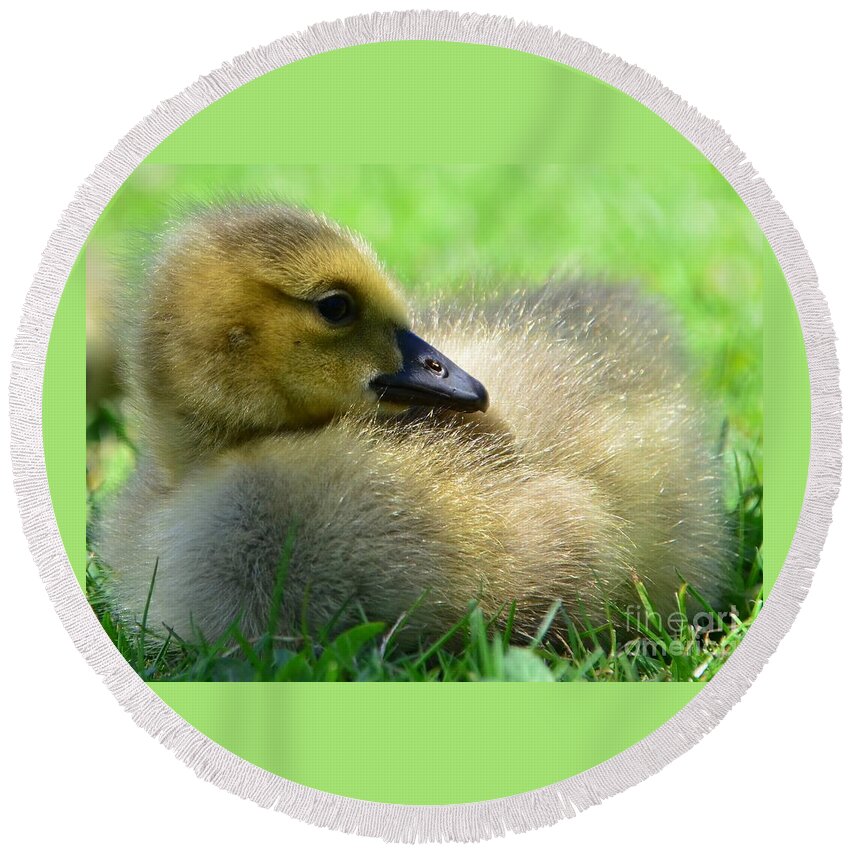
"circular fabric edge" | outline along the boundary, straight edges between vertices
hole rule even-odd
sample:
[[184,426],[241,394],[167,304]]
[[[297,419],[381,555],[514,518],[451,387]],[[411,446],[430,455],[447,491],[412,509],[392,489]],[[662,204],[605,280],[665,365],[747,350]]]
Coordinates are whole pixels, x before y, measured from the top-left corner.
[[[834,329],[810,259],[797,231],[770,190],[717,122],[708,119],[646,72],[587,43],[547,28],[499,17],[449,12],[413,11],[365,15],[318,25],[245,53],[163,103],[121,140],[79,189],[51,237],[26,300],[14,348],[10,390],[11,448],[16,490],[25,534],[50,598],[76,647],[138,724],[175,753],[201,777],[237,795],[312,824],[393,841],[477,840],[553,824],[640,782],[689,749],[740,700],[790,626],[810,586],[831,519],[840,480],[840,395]],[[41,432],[42,380],[54,314],[72,264],[109,200],[139,163],[173,130],[223,95],[264,74],[301,59],[338,49],[383,41],[435,40],[503,47],[541,56],[595,76],[650,108],[693,144],[737,191],[766,236],[788,282],[802,326],[811,383],[812,441],[806,494],[792,546],[767,602],[739,647],[702,691],[671,719],[633,747],[580,774],[535,791],[485,802],[430,806],[377,803],[332,795],[268,773],[211,741],[168,707],[127,664],[101,627],[76,582],[56,525],[46,474]]]

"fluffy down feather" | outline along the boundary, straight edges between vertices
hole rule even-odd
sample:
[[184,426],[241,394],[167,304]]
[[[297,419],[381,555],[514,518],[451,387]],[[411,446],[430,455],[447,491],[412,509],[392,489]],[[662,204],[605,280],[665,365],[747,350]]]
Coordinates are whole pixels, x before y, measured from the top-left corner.
[[[446,631],[476,598],[490,615],[516,600],[516,635],[530,635],[555,598],[574,616],[604,622],[608,603],[623,607],[636,603],[634,579],[641,578],[660,611],[673,610],[681,575],[717,604],[727,589],[731,544],[721,499],[721,471],[682,349],[665,313],[628,287],[558,284],[461,309],[440,301],[412,322],[413,329],[486,385],[492,404],[484,415],[437,410],[384,410],[368,392],[354,401],[354,374],[332,372],[326,338],[296,314],[300,381],[311,381],[311,368],[340,382],[340,405],[314,421],[288,420],[285,405],[269,401],[267,341],[256,311],[265,310],[251,281],[260,273],[286,289],[290,267],[312,267],[310,280],[352,283],[373,326],[349,337],[344,351],[372,375],[386,368],[387,355],[378,329],[406,323],[394,285],[363,244],[330,223],[290,210],[267,207],[216,211],[185,227],[156,265],[137,314],[141,344],[131,347],[132,393],[142,410],[143,459],[132,480],[107,509],[97,531],[96,554],[111,570],[110,592],[117,612],[138,620],[158,561],[148,621],[189,637],[196,629],[213,639],[237,618],[249,638],[264,631],[284,539],[291,527],[296,533],[279,624],[282,634],[296,630],[304,608],[312,625],[321,627],[345,608],[338,627],[346,627],[358,606],[369,618],[392,623],[412,608],[407,640]],[[248,420],[234,418],[240,385],[251,388]],[[198,245],[224,262],[226,275],[199,261]],[[169,394],[175,386],[191,386],[193,404]],[[203,287],[218,307],[214,316],[201,309]],[[217,417],[213,406],[227,386],[226,416]],[[178,380],[162,378],[166,367],[187,370]],[[240,370],[252,382],[240,384],[231,372]]]

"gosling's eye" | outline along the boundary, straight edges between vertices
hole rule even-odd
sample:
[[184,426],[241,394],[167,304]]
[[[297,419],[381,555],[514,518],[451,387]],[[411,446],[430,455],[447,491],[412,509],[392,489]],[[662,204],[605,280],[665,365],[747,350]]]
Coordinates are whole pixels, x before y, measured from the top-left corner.
[[356,317],[355,305],[351,296],[344,292],[333,292],[319,299],[316,304],[319,313],[326,322],[334,326],[343,326],[351,323]]

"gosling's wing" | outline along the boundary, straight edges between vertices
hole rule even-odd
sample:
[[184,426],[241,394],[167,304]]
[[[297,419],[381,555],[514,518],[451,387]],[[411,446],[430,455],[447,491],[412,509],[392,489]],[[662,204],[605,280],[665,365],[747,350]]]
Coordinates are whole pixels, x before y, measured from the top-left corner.
[[631,284],[611,284],[577,281],[551,281],[542,286],[511,290],[500,288],[465,293],[455,298],[446,298],[421,310],[418,319],[429,332],[457,337],[489,338],[497,334],[503,340],[521,340],[529,347],[536,339],[566,347],[565,353],[576,351],[605,365],[609,374],[616,374],[617,366],[633,377],[652,368],[658,381],[671,365],[679,376],[690,373],[690,359],[682,343],[684,336],[680,321],[669,304]]
[[553,283],[541,289],[492,298],[475,307],[449,309],[434,316],[433,332],[438,345],[488,387],[492,403],[486,417],[515,437],[519,458],[544,470],[576,475],[598,488],[629,541],[631,566],[650,588],[659,605],[671,606],[682,573],[710,599],[717,600],[728,580],[729,536],[722,504],[722,469],[715,455],[711,406],[692,382],[692,365],[684,350],[675,320],[659,301],[642,296],[636,287]]

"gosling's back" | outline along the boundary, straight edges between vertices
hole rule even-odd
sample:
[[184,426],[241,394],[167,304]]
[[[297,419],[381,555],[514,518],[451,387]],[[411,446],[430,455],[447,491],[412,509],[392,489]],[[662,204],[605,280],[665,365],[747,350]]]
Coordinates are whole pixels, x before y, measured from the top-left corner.
[[144,605],[154,561],[160,561],[149,622],[214,636],[238,617],[248,636],[264,631],[282,546],[290,528],[296,534],[279,626],[283,632],[295,629],[303,613],[317,627],[346,611],[340,626],[360,610],[369,618],[392,622],[410,610],[410,634],[443,632],[477,599],[490,614],[517,601],[517,634],[531,633],[552,601],[559,598],[572,616],[602,622],[609,604],[624,607],[634,602],[634,578],[642,579],[660,610],[673,610],[681,575],[715,603],[728,586],[729,536],[721,500],[721,471],[677,341],[662,313],[623,288],[552,286],[542,292],[452,314],[439,306],[418,322],[438,347],[479,377],[490,391],[491,408],[485,415],[407,414],[390,420],[362,414],[346,416],[324,427],[263,438],[232,449],[190,470],[177,488],[163,481],[155,466],[143,467],[102,524],[98,552],[115,571],[113,592],[119,608],[136,613]]

